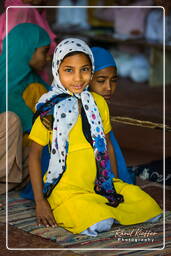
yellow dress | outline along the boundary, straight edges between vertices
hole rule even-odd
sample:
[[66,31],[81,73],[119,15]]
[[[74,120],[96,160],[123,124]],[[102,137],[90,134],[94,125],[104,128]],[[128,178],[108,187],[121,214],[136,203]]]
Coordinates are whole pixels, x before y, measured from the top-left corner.
[[[146,193],[137,186],[125,183],[118,179],[114,179],[114,183],[116,191],[124,196],[124,203],[122,203],[116,208],[107,205],[108,200],[104,197],[95,193],[94,188],[94,183],[96,176],[96,164],[94,156],[94,151],[83,135],[81,117],[80,114],[75,125],[72,129],[69,136],[69,150],[66,163],[67,164],[67,168],[58,184],[56,186],[49,197],[48,200],[53,211],[54,216],[59,226],[63,227],[73,233],[79,233],[85,230],[89,227],[98,222],[108,218],[113,218],[120,222],[120,224],[129,225],[143,222],[162,213],[162,211],[156,202]],[[52,136],[52,134],[44,127],[39,118],[34,123],[30,136],[30,139],[43,146],[47,145]],[[104,127],[105,134],[109,133],[111,129],[108,107],[104,99],[100,96],[94,93],[92,94],[99,109]]]

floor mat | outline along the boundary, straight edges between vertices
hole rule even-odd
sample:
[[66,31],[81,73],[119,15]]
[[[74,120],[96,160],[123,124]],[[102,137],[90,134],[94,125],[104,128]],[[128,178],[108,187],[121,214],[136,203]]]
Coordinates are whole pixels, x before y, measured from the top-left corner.
[[[36,223],[34,204],[32,201],[24,199],[20,197],[18,192],[10,192],[8,195],[8,220],[9,224],[32,234],[46,238],[59,243],[63,248],[72,248],[77,250],[82,248],[92,250],[96,248],[102,248],[100,249],[110,248],[119,249],[136,248],[135,255],[139,255],[138,252],[140,248],[149,249],[160,249],[164,246],[163,235],[163,219],[161,218],[159,222],[153,224],[151,223],[146,223],[134,225],[127,226],[115,225],[109,232],[105,232],[100,234],[96,237],[89,237],[82,235],[74,235],[60,227],[54,228],[46,228],[42,226],[38,227]],[[165,228],[165,238],[166,248],[171,247],[171,212],[166,210],[166,215],[165,219],[166,223]],[[6,212],[5,207],[0,207],[0,222],[6,222],[5,215]],[[98,251],[94,251],[94,254],[90,251],[86,251],[79,250],[79,254],[90,255],[98,255]],[[105,255],[119,255],[123,255],[123,251],[118,251],[114,254],[110,251],[105,251]],[[5,195],[0,195],[0,202],[4,206],[5,204]],[[158,255],[156,254],[146,254],[145,251],[143,255]],[[142,250],[140,254],[142,255]],[[134,255],[134,252],[131,253]]]

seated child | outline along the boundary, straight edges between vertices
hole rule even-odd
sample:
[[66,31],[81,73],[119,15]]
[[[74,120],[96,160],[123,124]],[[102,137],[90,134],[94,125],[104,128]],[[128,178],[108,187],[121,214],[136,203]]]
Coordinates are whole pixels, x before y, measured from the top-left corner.
[[[52,71],[54,78],[52,86],[52,90],[42,96],[38,102],[37,107],[36,119],[29,136],[32,141],[30,150],[29,163],[29,168],[36,206],[36,213],[38,224],[42,224],[46,226],[53,226],[57,224],[75,234],[80,233],[92,236],[96,236],[100,232],[110,230],[112,224],[116,221],[123,225],[130,225],[143,222],[160,215],[162,211],[157,203],[146,193],[137,186],[125,183],[119,179],[113,177],[117,174],[117,168],[112,146],[109,135],[111,128],[108,106],[102,96],[88,91],[89,82],[94,71],[94,62],[92,52],[86,43],[81,40],[73,38],[69,38],[62,41],[55,49],[52,66]],[[46,144],[50,144],[51,152],[49,166],[44,178],[44,184],[42,184],[40,162],[42,149]]]
[[[8,189],[12,189],[20,184],[24,185],[23,181],[28,175],[28,132],[31,128],[32,124],[33,113],[35,112],[35,105],[41,95],[47,92],[48,85],[43,81],[37,73],[37,71],[41,71],[49,60],[48,52],[50,44],[50,39],[46,31],[37,25],[29,23],[22,23],[13,28],[8,35],[8,82],[6,79],[6,37],[3,41],[3,48],[2,55],[0,55],[0,92],[1,96],[0,107],[1,118],[2,124],[1,135],[6,134],[4,123],[5,125],[6,109],[6,93],[8,96],[8,129],[9,127],[8,136],[9,147],[8,166],[8,180],[9,182]],[[4,182],[6,177],[5,176],[6,168],[5,163],[1,165],[0,172],[1,181]],[[1,139],[1,152],[2,160],[6,150],[3,146],[4,141],[2,136]],[[1,185],[3,192],[5,192],[5,183]],[[8,87],[8,91],[6,91],[6,81]],[[24,136],[22,136],[24,132]]]
[[[94,64],[95,68],[94,70],[94,74],[90,82],[90,91],[97,93],[104,97],[108,103],[110,102],[111,98],[115,91],[117,86],[117,70],[116,63],[111,53],[107,50],[103,48],[99,47],[94,47],[91,49],[93,54],[94,60]],[[126,182],[130,184],[136,183],[135,182],[132,176],[128,171],[125,160],[119,145],[116,139],[112,130],[110,132],[110,138],[112,142],[116,159],[117,163],[118,177],[125,182]]]
[[[102,48],[98,47],[93,47],[92,50],[93,55],[94,59],[94,63],[95,67],[93,77],[91,81],[90,82],[90,90],[91,90],[102,96],[108,101],[110,101],[112,95],[115,91],[116,87],[117,73],[116,68],[116,64],[114,60],[112,55],[106,50]],[[118,173],[118,177],[125,182],[131,184],[135,183],[135,178],[133,177],[133,173],[128,174],[128,170],[126,166],[125,160],[122,153],[119,145],[115,137],[113,132],[111,130],[110,134],[110,138],[112,142],[115,153],[117,167]],[[48,167],[49,157],[49,153],[47,149],[47,147],[43,148],[43,157],[42,155],[41,166],[42,174],[43,176]],[[22,191],[21,196],[25,198],[33,200],[35,198],[34,197],[31,184],[29,183]],[[107,84],[109,85],[107,88]]]
[[[41,78],[37,73],[37,71],[41,71],[49,60],[48,52],[50,44],[50,39],[46,31],[39,26],[35,24],[27,23],[23,23],[18,25],[11,30],[8,35],[8,61],[8,82],[8,110],[13,112],[17,114],[21,121],[22,125],[23,132],[26,132],[31,129],[32,123],[33,114],[35,111],[35,105],[41,95],[47,92],[49,85],[41,79]],[[6,90],[6,37],[3,41],[3,49],[2,54],[0,57],[0,94],[3,95],[2,99],[0,102],[0,113],[6,111],[6,96],[5,98]]]

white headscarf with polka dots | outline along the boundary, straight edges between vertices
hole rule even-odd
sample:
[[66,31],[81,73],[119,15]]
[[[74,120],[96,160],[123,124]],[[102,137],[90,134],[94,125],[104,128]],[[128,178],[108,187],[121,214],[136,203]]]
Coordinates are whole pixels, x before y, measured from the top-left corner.
[[[59,178],[66,168],[66,159],[68,148],[69,143],[68,138],[69,133],[76,122],[78,118],[79,112],[78,107],[78,97],[81,101],[84,109],[90,126],[90,130],[95,154],[99,150],[97,146],[98,145],[97,141],[99,140],[104,141],[104,145],[100,149],[106,151],[106,144],[104,132],[101,118],[96,104],[90,92],[86,89],[76,97],[74,96],[64,99],[54,106],[54,110],[53,135],[52,143],[50,160],[47,175],[45,187],[45,193],[49,186],[58,182]],[[85,42],[79,39],[69,38],[62,41],[56,48],[54,54],[52,67],[52,71],[54,78],[51,91],[43,95],[39,100],[37,107],[41,103],[45,103],[53,97],[53,96],[63,94],[63,93],[71,95],[71,92],[70,92],[64,88],[60,81],[58,71],[61,62],[67,54],[73,52],[77,51],[82,52],[89,56],[92,63],[92,68],[94,71],[94,61],[93,56],[91,50]]]

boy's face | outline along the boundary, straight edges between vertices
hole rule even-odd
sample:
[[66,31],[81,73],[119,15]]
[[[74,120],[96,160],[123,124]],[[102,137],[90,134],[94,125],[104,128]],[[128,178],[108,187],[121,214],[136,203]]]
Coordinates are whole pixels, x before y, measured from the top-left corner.
[[37,48],[32,57],[29,63],[29,64],[34,70],[38,71],[42,71],[43,69],[47,63],[48,60],[49,62],[51,58],[50,57],[48,53],[49,49],[49,46],[45,46]]
[[111,67],[113,66],[109,67],[108,67],[95,72],[91,81],[90,82],[90,90],[102,96],[107,100],[110,100],[116,89],[118,76],[117,78],[117,72],[116,67]]
[[82,53],[78,53],[78,54],[71,56],[66,57],[61,63],[59,69],[59,77],[61,82],[63,86],[71,92],[76,94],[77,93],[81,93],[84,89],[89,83],[91,76],[91,64],[89,59],[86,55]]

